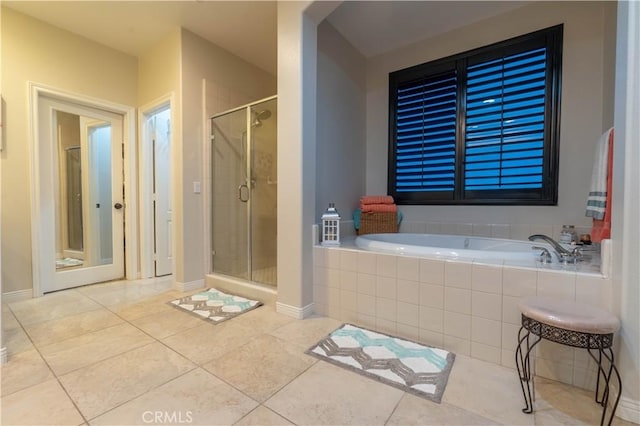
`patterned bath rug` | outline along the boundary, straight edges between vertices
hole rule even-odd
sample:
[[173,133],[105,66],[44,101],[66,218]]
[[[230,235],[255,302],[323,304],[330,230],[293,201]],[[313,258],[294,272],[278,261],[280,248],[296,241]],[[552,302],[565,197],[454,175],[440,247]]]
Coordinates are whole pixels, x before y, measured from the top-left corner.
[[435,402],[440,404],[456,354],[441,349],[425,346],[417,343],[361,328],[348,324],[344,324],[305,352],[306,353],[331,363]]
[[79,266],[83,265],[83,260],[79,259],[71,258],[67,257],[67,258],[60,259],[56,259],[56,269]]
[[232,318],[262,305],[262,302],[224,293],[213,288],[208,289],[208,290],[184,297],[168,302],[170,305],[196,315],[200,318],[209,320],[216,324]]

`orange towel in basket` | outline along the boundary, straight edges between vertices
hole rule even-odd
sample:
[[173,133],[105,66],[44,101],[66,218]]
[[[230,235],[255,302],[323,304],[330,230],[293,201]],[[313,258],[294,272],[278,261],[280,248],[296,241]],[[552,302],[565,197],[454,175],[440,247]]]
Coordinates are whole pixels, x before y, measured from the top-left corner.
[[397,213],[397,206],[394,204],[368,204],[360,206],[360,210],[364,213],[373,212],[384,212]]
[[384,195],[381,195],[377,196],[362,196],[360,199],[360,204],[361,206],[369,204],[394,204],[394,200],[392,196]]

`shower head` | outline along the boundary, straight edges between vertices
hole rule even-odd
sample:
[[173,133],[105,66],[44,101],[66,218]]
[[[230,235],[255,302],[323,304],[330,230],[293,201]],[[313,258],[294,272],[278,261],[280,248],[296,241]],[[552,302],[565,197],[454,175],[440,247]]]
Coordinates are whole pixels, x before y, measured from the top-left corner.
[[265,120],[271,117],[271,111],[267,109],[256,113],[256,119],[261,120]]
[[257,127],[261,126],[262,124],[262,120],[270,119],[271,115],[271,111],[267,109],[266,109],[258,112],[254,112],[255,116],[255,120],[253,121],[252,126]]

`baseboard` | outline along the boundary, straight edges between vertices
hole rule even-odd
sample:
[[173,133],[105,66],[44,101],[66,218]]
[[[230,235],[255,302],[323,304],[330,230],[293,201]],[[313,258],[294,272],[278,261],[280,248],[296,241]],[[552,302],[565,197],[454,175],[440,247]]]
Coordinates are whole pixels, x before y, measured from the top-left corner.
[[298,319],[303,319],[308,317],[313,314],[313,305],[315,304],[311,303],[301,308],[281,303],[282,302],[276,302],[276,312]]
[[6,364],[7,360],[7,349],[6,347],[2,347],[1,349],[0,347],[0,364]]
[[629,398],[622,396],[616,411],[616,416],[633,423],[640,424],[640,401]]
[[26,300],[33,298],[33,289],[24,289],[26,290],[21,290],[4,293],[2,295],[2,303],[11,303]]
[[182,282],[175,281],[173,284],[173,289],[183,292],[186,292],[202,288],[204,288],[205,284],[204,283],[204,278],[202,279],[196,280],[184,283]]

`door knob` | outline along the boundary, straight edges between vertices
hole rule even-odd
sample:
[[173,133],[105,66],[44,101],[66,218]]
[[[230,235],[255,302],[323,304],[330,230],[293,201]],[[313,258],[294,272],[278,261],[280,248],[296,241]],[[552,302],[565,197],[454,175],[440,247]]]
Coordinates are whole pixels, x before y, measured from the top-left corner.
[[122,209],[123,205],[120,203],[115,203],[114,206],[114,208],[120,210],[118,209]]

